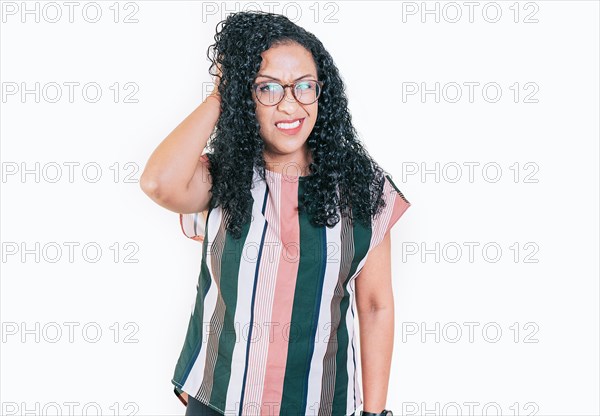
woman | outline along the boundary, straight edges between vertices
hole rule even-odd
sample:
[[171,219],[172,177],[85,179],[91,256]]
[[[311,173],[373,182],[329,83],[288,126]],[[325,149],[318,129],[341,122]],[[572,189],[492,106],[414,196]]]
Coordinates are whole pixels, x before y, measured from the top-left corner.
[[[231,15],[217,26],[216,42],[207,50],[216,84],[212,93],[153,151],[141,179],[141,187],[156,203],[179,214],[183,234],[202,242],[202,261],[194,308],[173,378],[174,391],[187,408],[186,414],[293,415],[354,415],[358,406],[363,404],[363,415],[388,414],[385,408],[393,343],[394,315],[391,279],[390,229],[410,205],[392,181],[363,148],[352,125],[342,80],[331,56],[316,37],[280,15],[260,12],[242,12]],[[364,402],[359,381],[354,323],[355,303],[360,322],[360,348]]]

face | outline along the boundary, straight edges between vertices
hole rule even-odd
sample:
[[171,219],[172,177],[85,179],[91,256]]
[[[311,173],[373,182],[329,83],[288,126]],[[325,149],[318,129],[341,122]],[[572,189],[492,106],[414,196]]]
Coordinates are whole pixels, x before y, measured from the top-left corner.
[[[280,169],[286,164],[293,164],[303,170],[311,160],[306,141],[315,124],[318,111],[318,100],[311,104],[302,104],[295,99],[292,92],[292,88],[285,88],[285,94],[283,100],[276,105],[270,106],[262,104],[253,92],[253,98],[256,104],[256,116],[260,126],[260,134],[265,144],[264,158],[268,169],[279,170],[270,164],[278,165]],[[294,43],[274,46],[262,53],[262,62],[255,83],[276,81],[283,85],[292,83],[299,80],[318,80],[316,66],[311,53],[301,45]],[[291,128],[297,120],[301,122],[299,128]],[[281,125],[282,120],[291,123]]]

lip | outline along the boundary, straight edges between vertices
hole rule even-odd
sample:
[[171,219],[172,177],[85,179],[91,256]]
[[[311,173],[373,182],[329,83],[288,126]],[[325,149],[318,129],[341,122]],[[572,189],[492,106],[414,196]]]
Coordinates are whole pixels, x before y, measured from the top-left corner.
[[[302,128],[305,117],[303,118],[299,118],[288,120],[280,120],[275,123],[275,126],[278,130],[280,132],[287,135],[294,135],[298,133]],[[296,121],[299,120],[300,122],[299,126],[293,129],[282,129],[278,127],[277,128],[277,124],[283,122],[287,123],[291,123]]]

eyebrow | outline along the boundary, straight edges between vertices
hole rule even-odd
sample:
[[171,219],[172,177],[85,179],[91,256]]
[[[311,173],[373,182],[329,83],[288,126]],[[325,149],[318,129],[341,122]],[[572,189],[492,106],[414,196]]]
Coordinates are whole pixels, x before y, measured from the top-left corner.
[[[272,79],[277,81],[281,81],[281,80],[275,77],[269,75],[263,74],[258,74],[257,77],[263,77]],[[303,78],[310,77],[317,78],[313,76],[315,75],[310,74],[306,74],[296,79],[293,81],[297,81]]]

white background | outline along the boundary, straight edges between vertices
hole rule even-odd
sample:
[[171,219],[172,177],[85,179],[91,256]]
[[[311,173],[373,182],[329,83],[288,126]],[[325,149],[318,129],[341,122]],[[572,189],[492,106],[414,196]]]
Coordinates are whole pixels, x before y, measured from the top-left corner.
[[[331,53],[347,85],[353,121],[370,153],[389,173],[412,205],[392,231],[396,335],[387,407],[402,415],[461,414],[492,414],[579,415],[599,415],[598,203],[599,123],[599,5],[596,1],[475,2],[473,18],[464,2],[353,2],[253,3],[284,14],[319,37]],[[230,11],[245,9],[245,3],[140,1],[127,3],[98,2],[103,16],[94,24],[94,7],[78,1],[70,23],[67,6],[57,1],[62,18],[52,24],[57,8],[45,2],[3,2],[1,6],[1,221],[1,413],[18,414],[69,414],[69,401],[78,415],[97,406],[103,414],[182,415],[185,411],[170,382],[186,331],[200,265],[201,245],[183,236],[177,215],[154,204],[136,183],[150,154],[160,141],[204,99],[210,79],[205,49],[212,43],[216,25]],[[98,83],[103,95],[95,104],[81,95],[83,84]],[[88,243],[103,250],[97,262],[84,257],[83,246]],[[39,103],[34,93],[21,96],[21,87],[32,89],[40,82]],[[61,86],[62,98],[52,104],[54,82]],[[72,103],[65,83],[78,82]],[[420,96],[422,89],[434,90],[438,82],[440,94]],[[402,92],[414,84],[420,90],[403,98]],[[494,88],[481,92],[486,83],[503,93],[496,103]],[[135,84],[134,104],[124,98],[134,90],[124,84]],[[93,183],[94,166],[101,167],[101,178]],[[470,82],[477,83],[472,101],[468,96]],[[23,14],[23,7],[39,11],[39,23],[35,14]],[[77,163],[69,180],[68,162]],[[72,263],[67,248],[76,243]],[[439,13],[422,15],[424,6]],[[475,246],[471,263],[467,243]],[[463,95],[454,103],[457,84]],[[57,165],[63,175],[54,183]],[[129,13],[136,23],[123,22]],[[103,331],[95,343],[96,327]],[[115,82],[121,95],[114,99]],[[59,246],[63,256],[54,261]],[[457,9],[463,16],[453,22]],[[503,13],[494,24],[497,9]],[[474,166],[471,182],[468,165]]]

